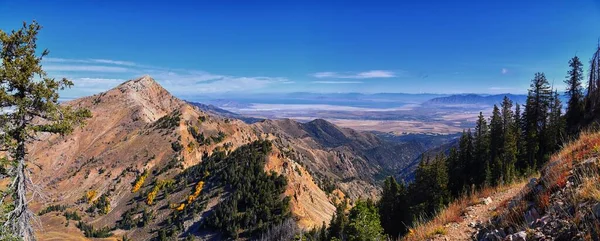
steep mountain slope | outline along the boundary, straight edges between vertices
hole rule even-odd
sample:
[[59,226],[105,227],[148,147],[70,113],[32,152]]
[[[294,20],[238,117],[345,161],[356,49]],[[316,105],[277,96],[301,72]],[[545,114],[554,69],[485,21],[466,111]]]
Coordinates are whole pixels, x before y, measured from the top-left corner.
[[[65,211],[78,213],[83,223],[93,226],[95,231],[104,227],[111,229],[114,235],[126,235],[137,240],[145,240],[158,237],[168,224],[181,219],[178,234],[191,234],[205,239],[220,238],[212,231],[201,226],[214,209],[232,190],[219,184],[223,178],[209,175],[187,175],[192,170],[197,170],[207,158],[233,152],[258,140],[269,140],[274,146],[265,158],[264,171],[282,174],[288,180],[283,194],[290,198],[290,212],[301,228],[310,228],[328,221],[335,210],[333,203],[347,195],[351,198],[374,197],[380,192],[376,179],[387,169],[402,166],[400,150],[372,135],[338,127],[323,120],[317,120],[304,124],[288,120],[264,121],[249,125],[241,121],[206,112],[172,96],[149,76],[124,83],[104,93],[71,101],[67,105],[89,108],[94,116],[68,136],[45,135],[29,147],[31,159],[35,161],[33,180],[44,192],[44,199],[35,203],[36,211],[42,211],[41,221],[45,229],[52,232],[39,232],[41,240],[60,239],[78,240],[84,234],[75,225],[75,221],[70,222],[60,214]],[[126,220],[137,220],[137,227],[123,228]],[[183,203],[192,194],[199,197]]]
[[479,232],[473,236],[473,239],[482,240],[496,240],[500,238],[510,238],[514,240],[519,237],[523,237],[529,240],[600,240],[600,162],[599,158],[600,142],[600,132],[582,133],[579,139],[565,145],[561,151],[555,155],[551,159],[543,168],[539,178],[532,178],[519,194],[503,204],[497,215],[488,222],[478,225]]
[[347,128],[342,128],[324,120],[318,119],[305,123],[301,123],[288,119],[280,120],[267,120],[253,124],[257,131],[273,135],[277,138],[280,145],[290,151],[298,162],[306,167],[318,179],[321,186],[325,189],[334,182],[351,198],[374,198],[379,192],[379,180],[386,176],[395,174],[404,170],[413,171],[409,168],[417,156],[426,151],[426,147],[418,142],[395,143],[381,139],[377,135],[367,132],[360,132]]
[[[66,104],[90,109],[94,117],[88,120],[86,126],[76,129],[70,136],[48,136],[31,146],[30,154],[40,167],[33,176],[47,196],[42,205],[67,205],[82,214],[90,214],[83,219],[97,227],[113,227],[125,211],[131,208],[133,203],[139,202],[141,192],[137,193],[133,192],[132,183],[146,172],[149,180],[169,179],[185,168],[198,163],[204,152],[208,154],[226,147],[231,149],[257,139],[252,130],[246,127],[239,121],[228,121],[222,118],[208,115],[172,96],[147,75],[139,79],[130,81],[104,93],[72,101]],[[192,125],[208,138],[221,139],[210,144],[200,146],[191,141],[193,138],[188,129]],[[94,209],[99,200],[108,204],[103,206],[105,215],[98,215]],[[144,230],[132,230],[134,234],[144,239],[152,235]],[[160,207],[147,207],[154,210]],[[142,189],[151,188],[142,185]],[[156,222],[162,221],[158,216]]]
[[538,178],[524,179],[518,182],[483,189],[470,196],[460,198],[451,203],[429,222],[420,224],[401,240],[479,240],[484,241],[507,240],[600,240],[600,162],[598,158],[600,153],[600,132],[582,133],[579,138],[567,144],[544,165]]

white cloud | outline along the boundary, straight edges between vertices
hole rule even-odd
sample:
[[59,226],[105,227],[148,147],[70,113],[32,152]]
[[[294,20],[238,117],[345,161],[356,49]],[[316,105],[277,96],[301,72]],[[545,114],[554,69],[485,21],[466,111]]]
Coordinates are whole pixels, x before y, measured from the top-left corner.
[[378,70],[371,70],[373,71],[362,72],[357,74],[358,77],[361,78],[388,78],[395,77],[395,75],[394,73],[390,71]]
[[312,83],[321,84],[357,84],[364,83],[361,81],[312,81]]
[[43,62],[56,63],[90,63],[90,61],[86,60],[68,59],[63,58],[59,58],[45,57],[44,59],[43,57]]
[[52,63],[84,63],[95,64],[93,63],[100,64],[118,65],[125,66],[136,66],[136,63],[128,61],[113,60],[105,59],[76,59],[56,58],[47,57],[43,59],[43,62]]
[[493,91],[503,91],[514,90],[518,88],[510,87],[489,87],[488,90]]
[[135,66],[136,64],[132,62],[126,61],[109,60],[105,59],[90,59],[93,61],[97,63],[112,64],[116,65],[131,66]]
[[[75,86],[71,91],[73,96],[84,94],[96,93],[110,89],[129,79],[136,78],[146,74],[150,75],[168,90],[177,95],[187,95],[211,92],[243,91],[259,89],[278,84],[289,84],[295,82],[283,77],[251,76],[236,76],[210,73],[205,71],[178,69],[172,69],[142,65],[132,62],[101,59],[75,59],[47,58],[43,60],[51,64],[42,66],[52,77],[64,77],[65,74],[74,82]],[[106,65],[95,65],[91,63],[104,64]]]
[[506,68],[502,68],[501,71],[502,74],[506,74],[510,71]]
[[127,80],[121,79],[101,78],[91,78],[86,77],[82,78],[75,78],[71,80],[79,87],[89,87],[108,86],[115,86],[126,81]]
[[350,73],[328,72],[320,72],[312,74],[313,77],[320,78],[329,78],[352,79],[359,79],[382,78],[387,78],[396,77],[395,73],[391,71],[383,70],[372,70],[368,71],[355,73]]
[[317,72],[319,73],[314,73],[313,76],[317,78],[323,78],[334,77],[338,75],[336,72]]
[[43,69],[47,71],[57,71],[80,72],[113,72],[111,73],[118,72],[127,72],[128,70],[127,68],[121,67],[112,66],[92,65],[74,65],[71,64],[67,65],[43,65]]

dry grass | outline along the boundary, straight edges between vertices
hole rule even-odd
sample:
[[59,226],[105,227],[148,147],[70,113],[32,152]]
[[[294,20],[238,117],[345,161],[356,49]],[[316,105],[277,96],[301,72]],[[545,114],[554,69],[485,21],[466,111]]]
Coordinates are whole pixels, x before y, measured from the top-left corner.
[[442,226],[437,226],[439,227],[436,227],[427,234],[427,239],[432,238],[438,235],[445,235],[447,234],[447,230]]
[[[515,198],[512,204],[509,199],[499,204],[492,216],[501,216],[499,225],[503,227],[519,227],[525,229],[527,225],[524,218],[524,214],[528,207],[528,202],[532,201],[536,203],[539,212],[543,213],[550,204],[551,195],[554,191],[565,187],[574,167],[591,158],[600,156],[600,131],[589,131],[581,134],[579,139],[570,142],[564,146],[559,153],[555,154],[542,170],[540,180],[543,190],[538,193],[528,188],[524,188]],[[525,178],[519,182],[494,188],[487,188],[480,190],[475,194],[463,197],[450,204],[446,209],[441,211],[434,219],[428,222],[418,222],[402,240],[409,241],[426,240],[435,235],[437,230],[449,223],[462,221],[466,208],[479,202],[479,198],[490,196],[497,192],[501,192],[517,185],[523,185],[529,178]],[[581,188],[573,198],[572,202],[589,201],[600,202],[600,172],[594,168],[590,170],[584,170],[585,174],[575,174],[582,182]]]
[[600,202],[600,177],[596,176],[596,177],[589,178],[585,178],[580,188],[577,193],[577,199],[581,200],[582,201],[587,201]]
[[[514,204],[504,203],[498,210],[502,210],[500,221],[497,225],[501,227],[515,227],[526,230],[527,226],[524,217],[528,207],[528,202],[534,202],[536,205],[536,209],[542,216],[551,204],[551,194],[567,186],[570,180],[575,180],[575,185],[581,183],[574,195],[566,194],[567,201],[573,204],[583,203],[587,201],[600,202],[600,175],[598,162],[593,159],[600,156],[600,131],[589,131],[581,134],[579,138],[564,145],[560,152],[552,156],[549,162],[542,168],[540,180],[537,183],[541,185],[541,189],[535,190],[528,188],[524,188],[522,192],[514,198]],[[574,222],[578,217],[572,217]]]
[[466,195],[449,204],[446,208],[438,213],[435,218],[426,222],[416,222],[410,230],[408,235],[407,235],[400,240],[408,241],[427,240],[438,234],[445,235],[447,231],[444,227],[450,223],[458,223],[463,221],[463,217],[466,212],[468,207],[479,204],[481,198],[492,196],[496,193],[502,192],[517,186],[523,185],[525,181],[523,180],[509,184],[496,187],[488,187],[481,189],[470,195]]

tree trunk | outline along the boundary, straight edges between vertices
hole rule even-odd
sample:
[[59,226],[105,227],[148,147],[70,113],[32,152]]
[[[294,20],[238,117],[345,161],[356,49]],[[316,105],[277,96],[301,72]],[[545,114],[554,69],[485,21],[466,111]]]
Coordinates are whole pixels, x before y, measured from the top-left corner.
[[15,171],[15,178],[12,185],[14,192],[13,196],[15,208],[9,214],[7,223],[13,234],[17,234],[25,241],[35,241],[34,231],[31,223],[33,220],[33,215],[28,208],[27,193],[28,185],[30,184],[30,180],[26,172],[25,157],[26,152],[25,149],[25,143],[22,142],[18,145],[15,157],[17,164]]

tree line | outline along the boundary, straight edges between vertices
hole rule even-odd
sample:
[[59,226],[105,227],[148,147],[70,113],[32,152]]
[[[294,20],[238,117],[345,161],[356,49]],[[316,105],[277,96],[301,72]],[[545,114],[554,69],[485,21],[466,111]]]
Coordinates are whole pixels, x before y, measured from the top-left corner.
[[[583,129],[597,127],[600,119],[600,45],[590,60],[587,92],[583,85],[584,77],[583,64],[577,55],[568,61],[569,67],[565,80],[566,88],[565,95],[568,99],[565,113],[558,90],[552,87],[544,73],[534,73],[525,103],[515,103],[506,96],[499,105],[494,105],[491,116],[487,118],[480,112],[474,129],[464,130],[456,146],[446,152],[432,156],[424,154],[415,172],[415,180],[409,184],[399,182],[393,177],[385,178],[382,195],[376,204],[369,201],[359,203],[347,213],[345,204],[339,205],[328,228],[323,227],[313,230],[303,237],[304,240],[382,240],[384,236],[392,238],[402,237],[409,232],[409,228],[418,222],[426,221],[455,199],[479,189],[514,182],[517,178],[528,176],[537,171],[564,142],[576,138]],[[356,226],[349,225],[361,221],[361,225]]]
[[406,234],[413,223],[433,216],[452,200],[481,188],[513,182],[517,178],[527,176],[538,170],[564,142],[576,138],[583,129],[596,128],[600,119],[600,44],[594,53],[590,62],[587,91],[583,86],[585,76],[582,62],[577,55],[568,62],[569,67],[565,80],[566,88],[565,95],[568,99],[565,114],[558,90],[553,88],[543,73],[535,73],[531,83],[525,104],[515,103],[505,96],[500,106],[494,105],[491,116],[487,120],[480,111],[474,130],[465,130],[459,140],[457,146],[450,149],[447,154],[439,154],[433,157],[424,156],[415,173],[415,181],[407,185],[402,182],[398,183],[393,177],[388,177],[384,183],[382,196],[378,203],[380,222],[385,234],[391,237],[400,237]]

